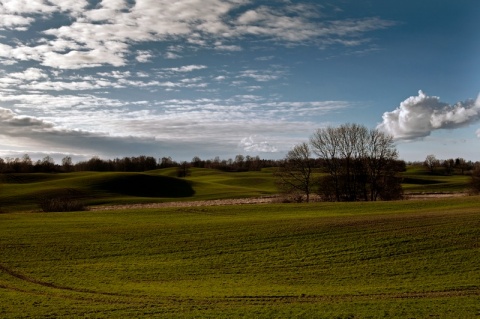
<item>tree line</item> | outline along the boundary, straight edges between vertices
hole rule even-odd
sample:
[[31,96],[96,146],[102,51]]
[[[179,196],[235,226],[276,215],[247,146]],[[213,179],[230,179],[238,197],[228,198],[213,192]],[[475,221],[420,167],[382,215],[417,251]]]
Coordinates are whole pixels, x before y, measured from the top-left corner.
[[177,169],[180,177],[183,173],[185,177],[191,167],[215,169],[219,170],[232,172],[251,171],[257,171],[267,167],[275,167],[279,165],[279,160],[268,160],[262,159],[258,156],[238,155],[233,159],[221,159],[218,156],[212,159],[203,160],[197,156],[193,157],[191,161],[183,161],[179,162],[174,160],[170,157],[162,157],[157,160],[154,156],[143,156],[117,158],[113,159],[102,159],[96,156],[84,161],[74,162],[70,156],[66,156],[58,163],[50,156],[46,156],[41,160],[33,161],[27,153],[21,157],[11,158],[13,157],[0,158],[0,173],[56,173],[82,171],[115,172],[142,172],[156,169],[169,168],[173,167]]
[[462,158],[452,158],[444,160],[435,158],[437,157],[433,154],[429,154],[424,161],[423,164],[430,172],[432,174],[452,175],[456,173],[462,175],[472,172],[479,163],[475,163],[471,161],[468,161]]

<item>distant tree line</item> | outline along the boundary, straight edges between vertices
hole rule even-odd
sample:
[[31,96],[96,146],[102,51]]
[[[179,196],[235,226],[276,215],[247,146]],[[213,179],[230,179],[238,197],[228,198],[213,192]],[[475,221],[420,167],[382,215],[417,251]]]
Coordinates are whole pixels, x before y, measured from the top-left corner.
[[430,172],[432,174],[450,175],[459,174],[463,175],[467,174],[471,174],[472,170],[478,165],[478,162],[475,163],[471,161],[468,161],[462,158],[452,158],[444,160],[437,159],[435,155],[431,154],[428,155],[423,163],[416,163],[419,164],[423,164]]
[[156,169],[169,168],[173,167],[177,168],[179,177],[188,175],[189,170],[193,167],[200,168],[206,168],[232,172],[253,171],[257,171],[267,167],[274,167],[280,164],[278,160],[266,160],[250,156],[238,155],[233,159],[221,159],[218,156],[212,159],[203,160],[196,156],[189,162],[187,161],[178,162],[169,157],[162,157],[157,160],[155,157],[149,156],[126,157],[111,159],[102,159],[96,156],[91,159],[74,163],[70,156],[66,156],[58,163],[50,156],[45,156],[42,160],[33,161],[27,153],[21,157],[14,158],[8,157],[4,158],[0,158],[0,173],[56,173],[82,171],[113,172],[142,172]]
[[457,174],[466,175],[470,175],[471,177],[469,189],[472,194],[480,194],[480,162],[465,161],[467,160],[460,158],[443,160],[437,159],[434,154],[429,154],[426,158],[423,164],[429,171],[433,175],[453,175]]

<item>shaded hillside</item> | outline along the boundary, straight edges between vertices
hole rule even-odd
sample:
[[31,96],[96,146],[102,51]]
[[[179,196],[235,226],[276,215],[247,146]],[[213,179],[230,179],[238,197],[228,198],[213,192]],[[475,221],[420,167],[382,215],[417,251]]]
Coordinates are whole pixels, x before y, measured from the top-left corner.
[[191,185],[188,181],[172,177],[157,175],[155,176],[143,174],[130,174],[126,175],[122,174],[117,174],[93,186],[93,188],[111,193],[115,193],[128,196],[145,197],[162,197],[177,198],[194,196],[195,192]]

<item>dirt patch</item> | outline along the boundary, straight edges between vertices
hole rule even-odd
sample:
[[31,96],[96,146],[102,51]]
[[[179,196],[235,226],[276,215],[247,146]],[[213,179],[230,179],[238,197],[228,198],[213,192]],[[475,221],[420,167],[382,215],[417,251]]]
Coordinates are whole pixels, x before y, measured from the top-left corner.
[[466,193],[410,193],[412,194],[407,194],[405,195],[405,199],[410,200],[421,199],[425,200],[432,199],[451,198],[467,196],[469,195]]
[[[93,206],[87,207],[89,211],[133,209],[156,208],[175,207],[189,207],[212,206],[243,205],[278,203],[282,202],[280,196],[265,196],[267,197],[230,199],[207,200],[201,201],[179,201],[159,203],[151,203],[137,204],[121,205]],[[414,193],[414,194],[405,194],[405,200],[424,200],[467,196],[469,194],[463,193]]]
[[274,196],[268,197],[251,198],[229,199],[208,200],[200,201],[181,201],[175,202],[153,203],[139,204],[121,205],[99,206],[92,206],[88,208],[90,211],[107,210],[135,209],[153,208],[176,207],[189,207],[212,206],[241,205],[256,204],[266,204],[274,202],[278,197]]

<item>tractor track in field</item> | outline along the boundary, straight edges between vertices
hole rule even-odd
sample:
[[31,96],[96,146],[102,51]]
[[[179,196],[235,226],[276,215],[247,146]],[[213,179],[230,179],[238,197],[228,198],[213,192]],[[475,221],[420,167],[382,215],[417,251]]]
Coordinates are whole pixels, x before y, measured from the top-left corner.
[[[120,297],[122,300],[108,300],[96,298],[87,298],[93,301],[98,301],[106,303],[121,303],[128,304],[143,303],[147,301],[161,303],[164,301],[179,303],[190,302],[211,304],[214,303],[267,303],[312,303],[320,301],[332,302],[352,300],[385,299],[420,299],[480,296],[480,287],[468,287],[438,291],[409,292],[387,293],[361,294],[323,295],[302,295],[298,296],[286,295],[281,296],[269,295],[234,296],[216,297],[194,298],[168,297],[158,297],[154,298],[146,295],[135,295],[116,293],[104,292],[83,288],[77,288],[60,285],[36,279],[22,274],[0,264],[0,271],[20,280],[47,288],[51,288],[63,291],[85,294],[95,295],[103,297]],[[50,294],[31,291],[10,285],[0,284],[0,289],[3,289],[25,293],[31,293],[43,295]],[[86,298],[77,298],[73,296],[56,296],[67,299],[86,300]]]
[[[115,293],[103,292],[82,288],[77,288],[60,285],[53,283],[40,280],[25,275],[15,271],[1,264],[0,265],[0,272],[3,272],[13,277],[21,280],[27,282],[44,287],[73,292],[94,294],[119,297],[125,297],[129,295]],[[14,290],[23,291],[15,287],[11,287],[3,285],[0,285],[0,288],[10,289]]]
[[469,297],[480,296],[480,287],[465,287],[467,288],[462,288],[439,291],[409,292],[387,293],[359,294],[326,295],[322,295],[278,296],[235,296],[225,297],[225,299],[229,299],[233,301],[268,302],[280,302],[282,301],[286,303],[314,303],[320,301],[330,301],[335,302],[353,300],[364,300],[375,299],[379,300],[392,299],[421,299],[440,298],[463,297]]

